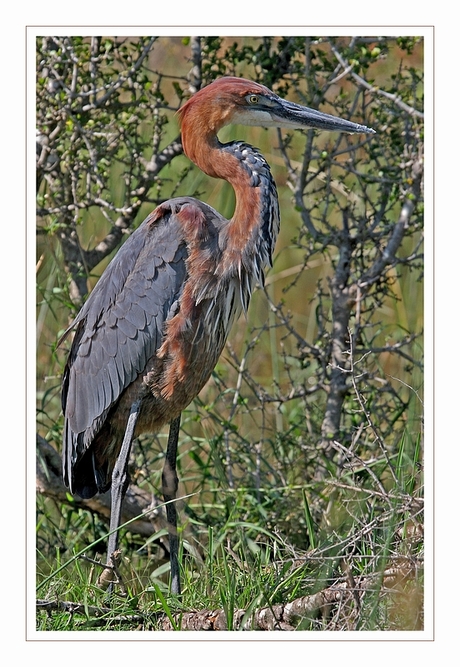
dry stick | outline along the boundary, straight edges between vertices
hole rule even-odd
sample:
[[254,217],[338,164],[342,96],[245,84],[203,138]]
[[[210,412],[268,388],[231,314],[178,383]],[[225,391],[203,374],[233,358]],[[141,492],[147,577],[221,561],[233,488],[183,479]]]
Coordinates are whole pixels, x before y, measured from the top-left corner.
[[[398,484],[399,481],[390,460],[384,443],[373,422],[370,414],[365,405],[356,383],[356,377],[354,371],[354,356],[353,337],[350,330],[348,329],[350,346],[350,368],[351,380],[354,391],[360,406],[369,426],[377,441],[384,456],[394,481]],[[373,478],[378,487],[382,493],[385,493],[385,489],[373,472],[368,466],[367,471]]]
[[[366,590],[373,585],[375,577],[362,577],[359,585],[353,580],[354,587],[350,589],[350,580],[340,581],[330,587],[316,593],[298,598],[289,603],[274,605],[256,610],[248,616],[244,610],[237,610],[233,616],[233,629],[256,630],[282,630],[293,631],[302,620],[314,618],[320,614],[327,619],[329,615],[333,605],[338,603],[341,608],[352,599],[356,602],[357,597],[360,600]],[[227,619],[224,610],[215,612],[211,611],[188,614],[183,614],[181,629],[188,630],[226,630]],[[384,579],[389,584],[398,575],[407,579],[410,575],[415,576],[416,566],[412,563],[407,563],[405,567],[388,569],[384,573]],[[169,620],[163,624],[163,629],[169,629]],[[199,626],[204,620],[204,626]]]
[[[410,115],[424,120],[424,114],[421,112],[403,102],[401,98],[396,95],[383,90],[369,83],[362,77],[355,73],[352,66],[344,59],[336,48],[331,43],[331,49],[338,61],[345,71],[347,75],[349,72],[353,79],[361,86],[370,92],[388,99],[401,109]],[[333,81],[330,83],[334,83],[340,79],[343,74],[341,74]]]

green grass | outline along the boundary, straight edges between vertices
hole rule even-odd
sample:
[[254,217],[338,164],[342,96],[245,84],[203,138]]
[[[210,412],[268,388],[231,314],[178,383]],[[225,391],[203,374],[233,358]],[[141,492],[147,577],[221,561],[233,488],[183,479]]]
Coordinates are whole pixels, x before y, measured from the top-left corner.
[[[293,601],[350,581],[358,582],[361,591],[358,603],[354,600],[351,587],[343,603],[315,610],[296,620],[296,630],[418,630],[422,628],[423,578],[421,564],[423,557],[421,502],[420,444],[403,435],[394,458],[381,457],[369,465],[351,467],[335,476],[297,486],[228,489],[221,487],[210,466],[206,468],[208,490],[184,498],[180,519],[183,594],[179,599],[169,593],[168,578],[169,563],[152,542],[130,533],[127,525],[122,532],[121,546],[123,554],[120,568],[126,593],[121,596],[119,587],[108,603],[106,592],[98,587],[97,580],[101,568],[92,561],[102,559],[106,538],[103,528],[87,510],[71,510],[67,504],[57,508],[48,500],[40,499],[37,532],[41,548],[37,553],[37,599],[71,602],[82,606],[77,614],[57,610],[37,612],[37,630],[161,630],[168,619],[174,631],[183,629],[184,615],[193,611],[218,610],[225,614],[226,629],[234,630],[234,612],[242,609],[248,622],[258,610]],[[195,448],[179,460],[184,469],[203,448],[199,440]],[[62,532],[65,526],[65,542],[56,547],[56,532]],[[394,577],[386,580],[383,573],[393,567]],[[90,534],[97,538],[87,542]]]

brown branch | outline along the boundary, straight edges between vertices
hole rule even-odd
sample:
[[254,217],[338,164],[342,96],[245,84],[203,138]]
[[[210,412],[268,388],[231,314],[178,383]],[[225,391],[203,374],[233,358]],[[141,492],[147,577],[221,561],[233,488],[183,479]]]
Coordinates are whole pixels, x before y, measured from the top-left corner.
[[423,164],[419,159],[413,166],[413,180],[411,188],[402,206],[400,216],[394,227],[385,249],[374,263],[357,282],[349,283],[352,248],[345,210],[343,229],[340,235],[339,251],[340,255],[336,270],[330,284],[332,301],[331,374],[325,413],[322,425],[322,446],[327,454],[331,452],[331,441],[339,431],[344,399],[349,389],[347,377],[350,372],[350,364],[351,356],[347,348],[353,344],[349,331],[349,322],[354,305],[359,308],[360,302],[373,283],[382,278],[388,266],[392,266],[398,262],[396,254],[402,243],[412,215],[420,197],[423,172]]
[[[364,594],[376,584],[381,586],[380,590],[384,593],[415,577],[420,563],[408,559],[393,564],[382,573],[356,579],[350,576],[350,568],[346,568],[346,579],[311,595],[298,598],[293,601],[262,608],[250,613],[242,609],[233,612],[231,630],[273,630],[290,631],[295,630],[300,621],[322,615],[329,618],[333,605],[340,604],[341,608],[352,606],[358,614]],[[226,611],[222,609],[185,613],[175,619],[182,630],[224,631],[229,629]],[[171,621],[167,618],[162,625],[163,630],[173,630]]]
[[423,164],[421,160],[417,160],[413,165],[412,174],[413,181],[410,190],[407,195],[402,206],[399,218],[394,227],[388,242],[384,250],[370,268],[363,275],[359,281],[359,287],[363,290],[368,290],[371,285],[382,276],[387,266],[395,264],[397,260],[396,253],[400,247],[407,229],[413,212],[420,198],[423,173]]
[[120,73],[120,74],[117,80],[105,89],[106,91],[104,95],[98,98],[94,94],[95,91],[90,91],[92,102],[83,106],[81,111],[86,112],[96,108],[105,106],[110,97],[119,89],[140,69],[144,62],[148,57],[154,43],[158,38],[154,36],[147,42],[138,59],[127,72]]
[[351,65],[342,57],[337,48],[331,43],[331,49],[344,71],[344,72],[331,83],[338,81],[343,76],[349,73],[356,82],[365,89],[372,94],[384,97],[392,102],[402,110],[411,116],[424,119],[424,114],[416,109],[404,103],[400,97],[394,94],[378,88],[374,85],[370,84],[362,77],[353,71],[353,66]]
[[353,284],[349,285],[351,260],[353,245],[348,226],[348,213],[345,209],[343,213],[343,229],[340,234],[339,253],[339,260],[333,277],[330,282],[330,288],[332,300],[332,323],[330,360],[331,374],[325,412],[321,428],[322,438],[322,445],[326,453],[331,451],[330,445],[331,441],[339,431],[343,402],[347,392],[347,377],[343,370],[348,364],[347,345],[348,328],[356,291]]
[[[75,293],[71,294],[73,300],[78,304],[87,293],[87,277],[95,267],[119,245],[123,236],[132,225],[140,207],[144,202],[149,189],[162,169],[172,161],[174,157],[182,154],[183,150],[180,138],[176,138],[158,154],[154,154],[150,160],[144,164],[145,172],[144,176],[140,181],[135,192],[131,193],[137,199],[131,206],[127,207],[115,222],[107,235],[92,250],[86,250],[82,248],[75,229],[72,224],[62,229],[60,237],[65,259],[65,266],[68,267],[76,286]],[[105,203],[99,200],[94,202],[102,208]],[[88,208],[91,202],[86,202],[84,208]]]

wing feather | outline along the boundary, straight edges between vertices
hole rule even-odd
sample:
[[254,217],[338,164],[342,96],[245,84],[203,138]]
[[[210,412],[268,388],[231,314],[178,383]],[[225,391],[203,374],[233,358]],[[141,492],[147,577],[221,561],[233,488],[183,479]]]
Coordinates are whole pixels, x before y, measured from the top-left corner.
[[[83,440],[87,447],[94,434],[94,426],[117,400],[124,389],[144,370],[147,363],[161,343],[165,321],[173,303],[178,299],[186,276],[187,251],[180,227],[174,214],[159,216],[153,225],[150,217],[132,234],[106,269],[72,326],[78,326],[78,333],[74,339],[64,375],[62,400],[64,413],[68,424],[64,433],[86,434]],[[71,446],[65,434],[64,447]]]
[[[181,305],[181,296],[188,277],[187,266],[189,249],[184,222],[190,227],[205,215],[208,222],[215,230],[222,229],[226,222],[216,211],[193,199],[184,197],[171,200],[158,207],[127,240],[104,272],[91,294],[63,338],[74,328],[75,334],[63,376],[62,391],[62,406],[65,418],[63,449],[63,474],[65,483],[82,497],[89,498],[99,491],[104,491],[110,484],[110,466],[106,459],[96,461],[88,450],[124,390],[145,370],[148,363],[162,344],[166,321],[177,313]],[[203,251],[217,257],[221,251],[215,232],[207,249]],[[194,216],[192,206],[201,209]]]

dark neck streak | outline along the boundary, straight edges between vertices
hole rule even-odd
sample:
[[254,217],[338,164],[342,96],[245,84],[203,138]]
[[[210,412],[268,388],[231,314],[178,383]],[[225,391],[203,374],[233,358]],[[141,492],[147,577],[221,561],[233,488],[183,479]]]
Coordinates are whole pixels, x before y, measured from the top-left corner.
[[239,141],[221,144],[213,133],[209,133],[206,138],[201,135],[199,143],[189,138],[184,146],[187,155],[203,171],[210,176],[222,179],[230,183],[235,191],[236,203],[234,214],[222,232],[222,245],[223,255],[220,267],[222,274],[244,271],[253,275],[259,283],[263,281],[263,271],[266,265],[270,263],[279,228],[279,212],[276,188],[268,165],[262,155],[251,146]]
[[263,279],[263,270],[272,260],[272,255],[279,229],[279,211],[276,187],[269,166],[262,155],[253,147],[243,142],[234,142],[221,146],[221,154],[233,166],[233,175],[228,179],[235,191],[236,199],[236,205],[234,214],[228,225],[229,246],[241,254],[242,262],[246,269],[255,273],[258,281],[262,283]]

